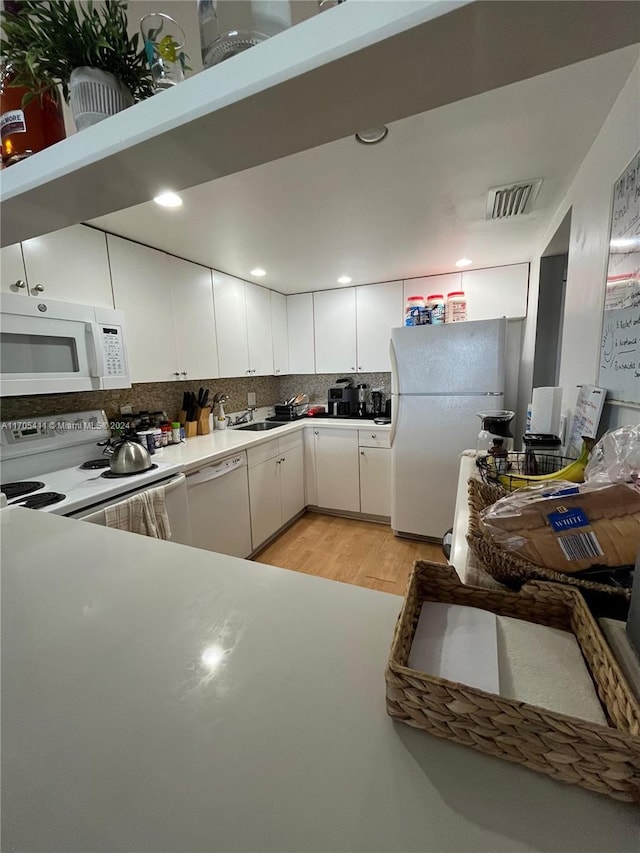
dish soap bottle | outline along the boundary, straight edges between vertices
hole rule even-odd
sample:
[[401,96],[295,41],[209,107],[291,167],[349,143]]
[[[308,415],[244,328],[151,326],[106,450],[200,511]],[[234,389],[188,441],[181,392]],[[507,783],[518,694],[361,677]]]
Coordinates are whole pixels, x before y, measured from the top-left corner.
[[218,405],[218,414],[215,425],[217,430],[222,430],[226,429],[227,424],[226,417],[224,411],[222,401]]

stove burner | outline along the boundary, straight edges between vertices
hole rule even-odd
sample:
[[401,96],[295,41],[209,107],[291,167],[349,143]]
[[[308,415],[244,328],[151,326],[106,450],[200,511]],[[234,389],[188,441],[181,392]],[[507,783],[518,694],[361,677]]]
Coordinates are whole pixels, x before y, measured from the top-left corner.
[[153,464],[142,471],[120,474],[109,471],[103,472],[100,476],[107,479],[116,478],[120,479],[133,477],[138,475],[158,468],[158,464]]
[[8,500],[18,497],[22,495],[27,495],[44,487],[46,485],[42,482],[34,481],[20,481],[18,482],[12,482],[1,485],[0,490],[6,495]]
[[109,458],[103,457],[104,458],[95,459],[84,462],[80,467],[82,469],[89,469],[91,470],[104,468],[108,468],[110,464]]
[[59,502],[65,499],[66,495],[55,492],[43,492],[33,495],[20,498],[19,500],[13,501],[11,505],[20,505],[26,508],[39,509]]

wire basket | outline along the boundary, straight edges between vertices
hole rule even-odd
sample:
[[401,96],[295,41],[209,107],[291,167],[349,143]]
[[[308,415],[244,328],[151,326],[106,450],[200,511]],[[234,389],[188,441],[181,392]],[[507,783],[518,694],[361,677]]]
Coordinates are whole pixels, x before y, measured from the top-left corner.
[[568,457],[529,450],[523,452],[510,452],[505,456],[494,456],[490,454],[476,457],[476,463],[483,481],[488,484],[498,484],[509,491],[513,491],[517,487],[512,483],[511,478],[518,478],[520,486],[522,478],[552,474],[571,464],[576,460]]

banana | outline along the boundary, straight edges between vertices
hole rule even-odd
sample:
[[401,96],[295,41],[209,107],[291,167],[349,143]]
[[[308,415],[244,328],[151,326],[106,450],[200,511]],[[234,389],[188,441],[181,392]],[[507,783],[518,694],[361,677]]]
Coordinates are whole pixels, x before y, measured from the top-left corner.
[[584,473],[589,457],[589,450],[584,442],[579,459],[573,461],[563,468],[550,474],[530,476],[526,475],[508,475],[503,474],[499,475],[498,479],[501,485],[508,490],[513,490],[548,481],[561,480],[577,483],[584,483]]

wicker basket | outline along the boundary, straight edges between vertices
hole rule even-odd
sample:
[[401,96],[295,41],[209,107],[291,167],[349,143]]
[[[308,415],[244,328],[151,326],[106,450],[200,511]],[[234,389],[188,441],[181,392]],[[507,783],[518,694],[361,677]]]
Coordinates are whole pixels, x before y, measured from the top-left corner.
[[527,581],[535,579],[554,581],[599,593],[618,596],[626,604],[630,599],[631,590],[579,578],[569,574],[554,571],[531,562],[518,554],[503,550],[490,538],[484,533],[479,523],[479,512],[508,494],[499,486],[485,483],[472,478],[468,480],[469,516],[467,542],[472,552],[486,572],[503,584],[516,588]]
[[[405,600],[396,626],[386,673],[387,711],[392,718],[491,755],[515,762],[569,784],[574,784],[620,800],[640,803],[640,709],[585,602],[580,593],[566,586],[541,582],[528,583],[520,592],[493,590],[462,585],[453,569],[440,564],[417,561],[410,575]],[[409,668],[407,662],[423,601],[437,601],[477,607],[574,633],[596,686],[598,695],[609,722],[608,726],[586,721],[490,693]]]

